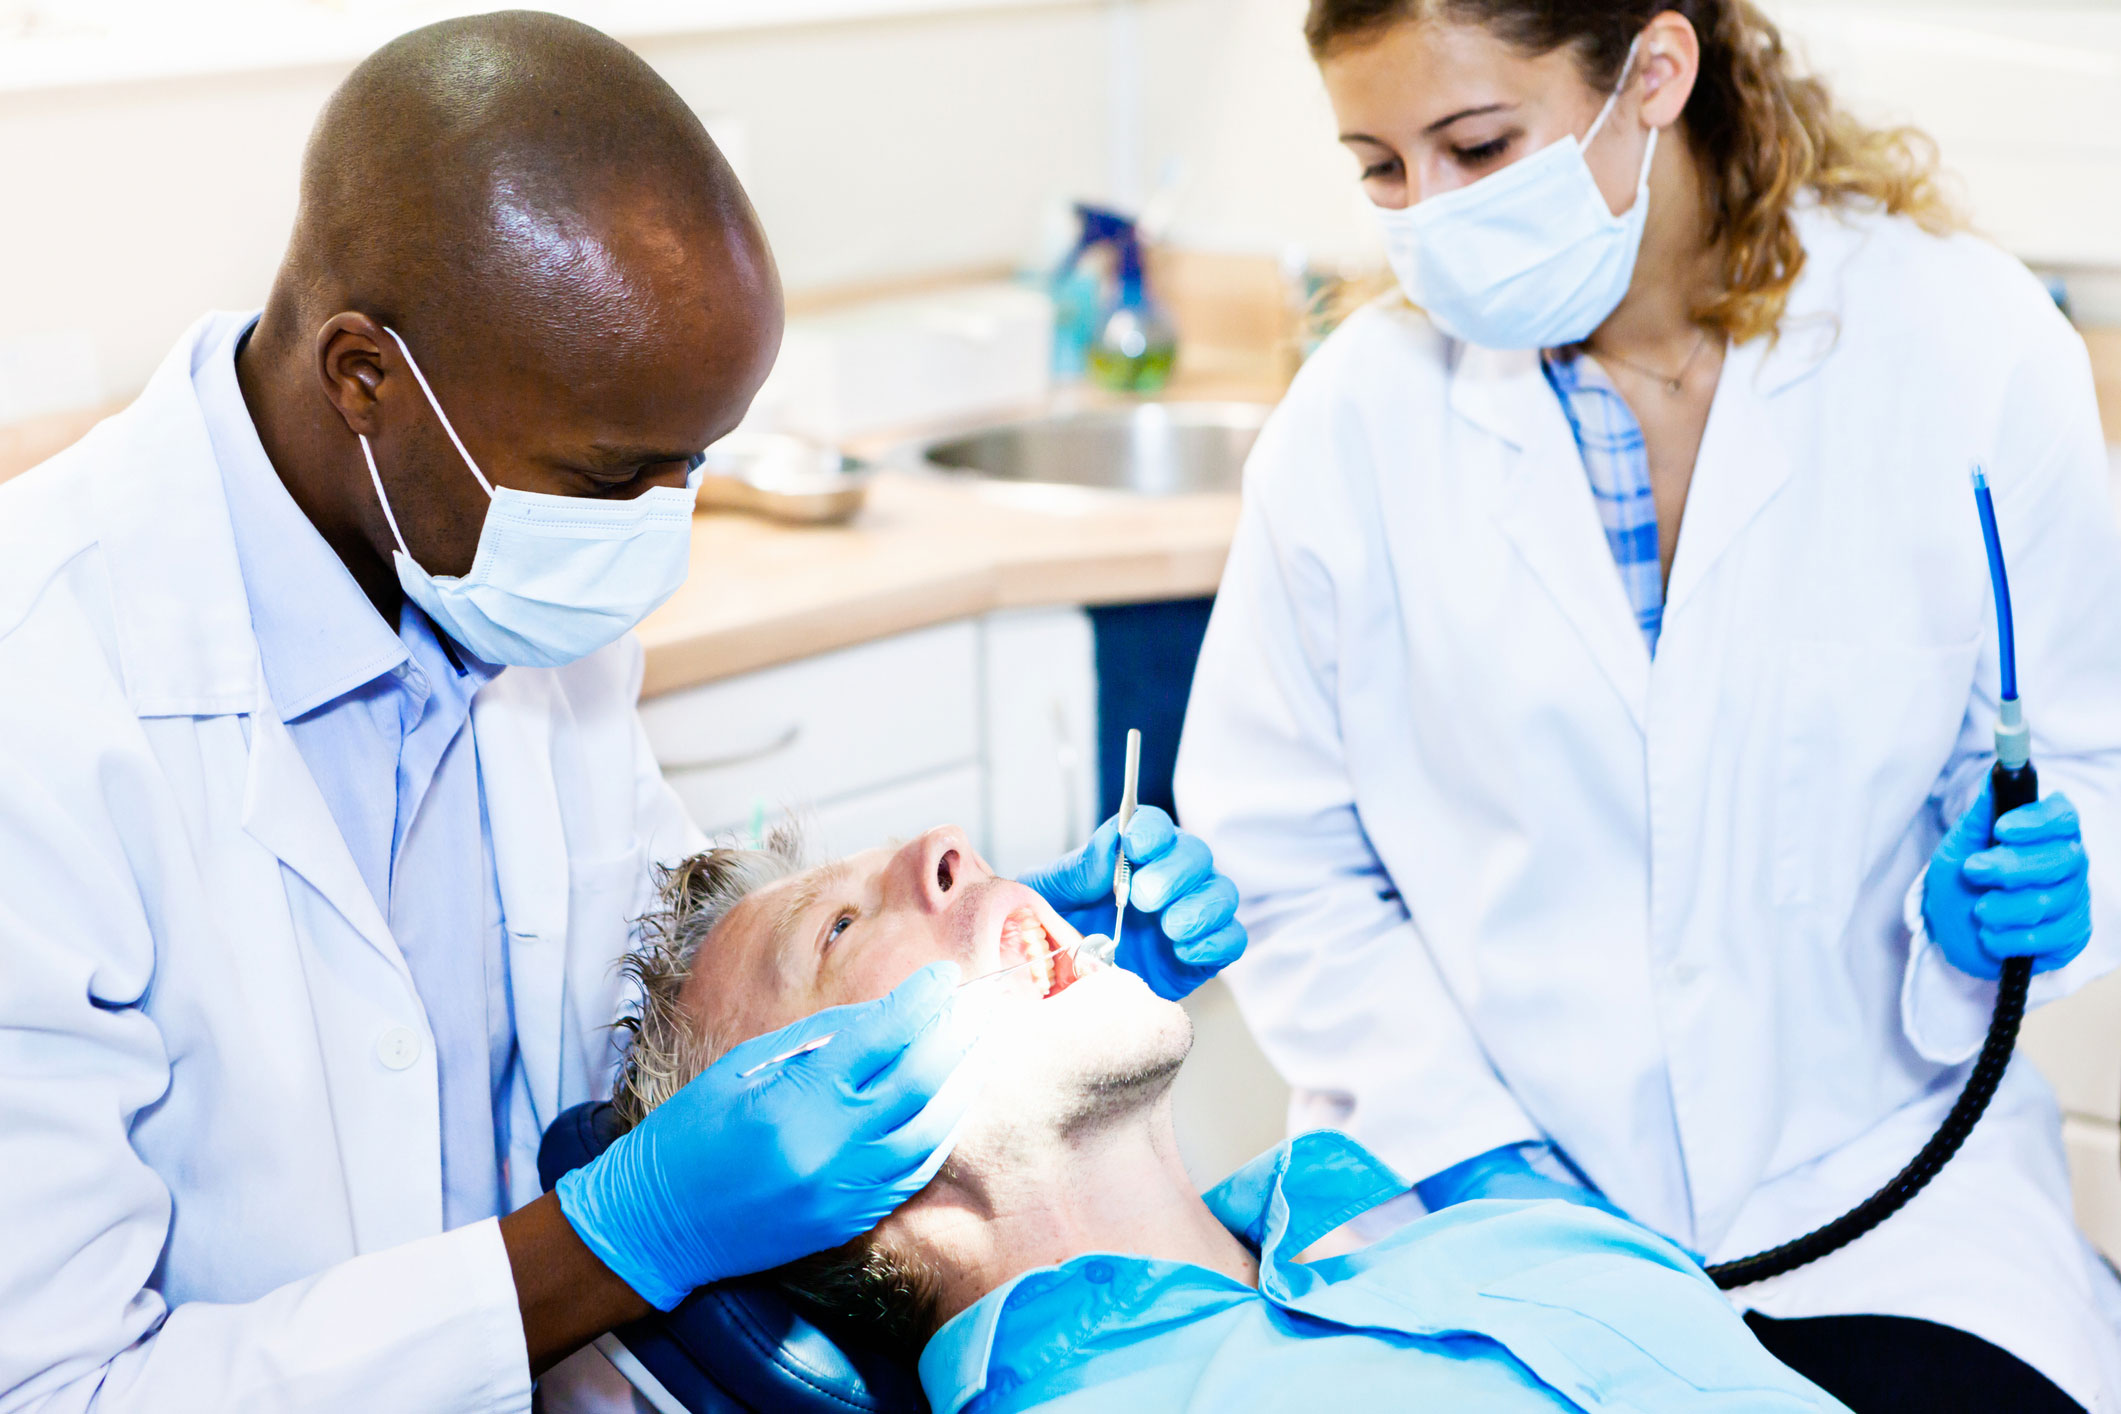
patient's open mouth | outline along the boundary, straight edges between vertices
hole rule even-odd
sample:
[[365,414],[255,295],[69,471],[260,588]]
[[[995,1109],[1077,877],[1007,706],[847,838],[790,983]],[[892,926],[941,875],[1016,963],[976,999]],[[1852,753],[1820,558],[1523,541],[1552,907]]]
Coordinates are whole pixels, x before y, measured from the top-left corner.
[[1026,969],[1034,979],[1042,998],[1052,998],[1073,985],[1081,975],[1073,955],[1052,935],[1036,909],[1026,906],[1011,913],[1003,922],[1000,939],[1000,966],[1005,967],[1028,962]]

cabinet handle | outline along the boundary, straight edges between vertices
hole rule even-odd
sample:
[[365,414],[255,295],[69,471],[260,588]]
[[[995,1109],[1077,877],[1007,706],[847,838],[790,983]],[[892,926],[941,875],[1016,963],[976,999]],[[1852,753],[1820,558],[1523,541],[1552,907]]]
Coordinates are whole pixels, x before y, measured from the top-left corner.
[[663,772],[713,770],[745,765],[769,758],[789,749],[797,743],[803,732],[803,723],[799,721],[789,726],[778,738],[759,746],[726,756],[693,760],[661,762]]

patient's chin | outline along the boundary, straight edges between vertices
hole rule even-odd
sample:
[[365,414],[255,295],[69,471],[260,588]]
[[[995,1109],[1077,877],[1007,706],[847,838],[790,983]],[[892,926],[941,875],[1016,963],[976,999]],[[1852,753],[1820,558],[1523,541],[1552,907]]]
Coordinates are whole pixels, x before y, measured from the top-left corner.
[[1156,996],[1139,978],[1115,966],[1087,976],[1051,998],[996,1012],[982,1045],[989,1070],[979,1107],[985,1119],[1010,1127],[1025,1125],[1064,1132],[1087,1121],[1120,1117],[1161,1097],[1191,1048],[1193,1034],[1190,1019],[1180,1006]]

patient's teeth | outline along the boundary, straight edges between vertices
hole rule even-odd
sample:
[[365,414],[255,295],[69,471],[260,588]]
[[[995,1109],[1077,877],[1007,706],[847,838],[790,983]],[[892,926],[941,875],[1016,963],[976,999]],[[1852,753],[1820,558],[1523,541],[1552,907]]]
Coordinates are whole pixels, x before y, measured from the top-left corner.
[[1031,969],[1042,996],[1050,991],[1052,979],[1052,944],[1044,929],[1033,920],[1026,925],[1026,942],[1031,960]]

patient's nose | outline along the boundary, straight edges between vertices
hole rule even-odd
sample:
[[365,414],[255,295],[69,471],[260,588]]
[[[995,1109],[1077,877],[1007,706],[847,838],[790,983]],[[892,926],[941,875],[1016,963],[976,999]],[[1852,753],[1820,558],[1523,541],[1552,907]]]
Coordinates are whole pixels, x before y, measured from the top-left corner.
[[900,862],[910,873],[910,883],[917,899],[930,912],[943,912],[956,902],[967,882],[984,868],[962,830],[953,825],[930,830],[912,842],[901,852]]

